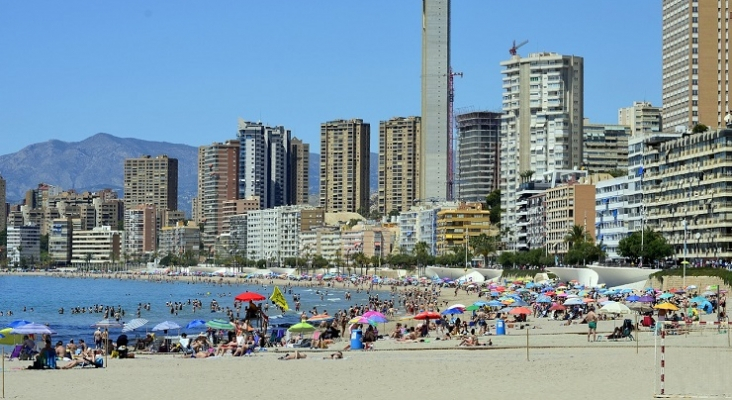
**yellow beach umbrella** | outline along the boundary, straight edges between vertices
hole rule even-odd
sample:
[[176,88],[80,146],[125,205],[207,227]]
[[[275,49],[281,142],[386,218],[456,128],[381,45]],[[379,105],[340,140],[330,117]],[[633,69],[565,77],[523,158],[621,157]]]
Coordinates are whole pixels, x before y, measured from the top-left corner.
[[12,334],[11,332],[13,328],[8,327],[0,330],[0,335],[2,335],[5,337],[0,338],[0,345],[12,345],[19,344],[23,342],[23,336],[18,334]]
[[673,304],[668,302],[663,303],[659,304],[658,304],[654,306],[654,309],[661,309],[671,311],[677,311],[679,308]]

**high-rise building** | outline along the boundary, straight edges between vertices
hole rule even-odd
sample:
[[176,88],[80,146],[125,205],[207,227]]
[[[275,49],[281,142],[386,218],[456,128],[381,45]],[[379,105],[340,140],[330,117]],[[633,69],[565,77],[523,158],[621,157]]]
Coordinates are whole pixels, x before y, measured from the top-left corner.
[[124,162],[124,198],[126,207],[131,208],[141,204],[153,204],[160,209],[176,210],[178,206],[178,160],[164,155],[155,157],[145,156],[138,158],[127,158]]
[[70,263],[72,254],[72,239],[73,233],[72,231],[73,225],[70,217],[65,217],[63,218],[58,218],[53,220],[49,234],[48,255],[52,262],[58,265],[67,265]]
[[289,164],[290,168],[290,200],[288,204],[297,205],[307,205],[309,200],[309,161],[310,155],[308,143],[304,143],[301,139],[293,138],[290,142],[290,160]]
[[619,109],[618,116],[618,124],[629,126],[632,135],[661,132],[663,127],[662,118],[662,109],[659,107],[654,107],[650,102],[634,102],[632,106]]
[[7,228],[7,258],[9,263],[19,266],[24,264],[33,265],[40,260],[40,227],[37,225],[25,225],[23,226],[11,226]]
[[378,211],[383,215],[393,211],[405,211],[410,209],[419,195],[419,190],[421,122],[421,117],[397,117],[389,120],[380,122],[379,131],[379,162],[378,185]]
[[419,198],[445,200],[448,196],[448,185],[453,184],[449,181],[448,172],[454,167],[449,164],[448,147],[449,111],[450,104],[448,85],[450,72],[450,0],[423,0],[422,29],[422,42],[421,135],[420,188]]
[[[581,57],[545,52],[530,54],[525,59],[515,54],[510,60],[501,62],[503,78],[503,88],[500,161],[500,182],[502,215],[501,220],[502,227],[514,227],[517,220],[517,194],[520,184],[543,176],[547,172],[559,170],[571,170],[579,168],[583,160],[582,132],[583,118],[583,61]],[[509,233],[507,237],[509,243],[515,243],[516,237]]]
[[291,158],[291,131],[281,126],[270,127],[258,122],[251,122],[239,119],[237,136],[240,143],[239,164],[239,198],[259,198],[261,209],[270,208],[293,203],[291,190],[292,178],[290,162]]
[[729,16],[732,10],[728,1],[670,0],[662,0],[662,86],[663,122],[665,129],[687,131],[700,122],[714,129],[723,125],[724,118],[730,109],[729,82],[730,35]]
[[324,208],[326,212],[356,212],[369,210],[370,125],[359,118],[349,120],[335,120],[321,124],[320,200],[320,207]]
[[107,265],[121,260],[121,245],[120,232],[115,230],[108,226],[96,227],[90,230],[74,230],[72,241],[72,258],[71,262],[74,266],[89,268],[98,268],[103,265]]
[[4,178],[0,175],[0,232],[4,232],[7,227],[7,214],[8,208],[6,202],[6,182]]
[[223,233],[224,220],[223,213],[223,203],[228,200],[234,200],[238,198],[239,187],[238,183],[239,161],[239,154],[240,146],[238,141],[234,140],[223,143],[214,143],[208,146],[199,146],[198,166],[198,197],[196,214],[199,223],[203,224],[202,236],[204,247],[201,251],[208,252],[212,251],[217,236]]
[[631,127],[624,125],[599,124],[590,123],[589,119],[585,119],[583,125],[583,168],[593,173],[626,170],[628,167],[628,141],[631,131]]
[[498,188],[500,163],[499,165],[501,113],[486,111],[465,112],[456,116],[459,143],[458,152],[458,198],[462,201],[485,201],[486,196]]
[[142,204],[125,210],[124,215],[124,253],[132,256],[152,253],[156,250],[157,242],[156,209],[155,205],[149,204]]

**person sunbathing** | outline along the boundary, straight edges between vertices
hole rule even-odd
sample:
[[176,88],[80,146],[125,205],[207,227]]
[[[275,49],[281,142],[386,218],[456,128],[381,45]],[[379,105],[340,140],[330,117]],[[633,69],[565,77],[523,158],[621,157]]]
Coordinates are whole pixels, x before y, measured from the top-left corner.
[[237,344],[236,339],[234,339],[229,342],[223,343],[217,348],[215,355],[217,356],[221,356],[225,355],[228,351],[232,351],[236,349],[237,348]]
[[97,368],[103,367],[104,362],[102,354],[100,350],[96,350],[92,352],[83,353],[82,356],[71,361],[67,364],[60,368],[63,369],[70,369],[79,366],[83,367],[89,365],[93,365]]
[[278,360],[287,360],[304,359],[308,356],[307,355],[298,351],[293,352],[295,353],[288,353],[287,355],[279,357]]
[[343,355],[341,351],[338,351],[336,352],[329,355],[331,356],[327,357],[323,357],[323,359],[342,359],[343,357]]

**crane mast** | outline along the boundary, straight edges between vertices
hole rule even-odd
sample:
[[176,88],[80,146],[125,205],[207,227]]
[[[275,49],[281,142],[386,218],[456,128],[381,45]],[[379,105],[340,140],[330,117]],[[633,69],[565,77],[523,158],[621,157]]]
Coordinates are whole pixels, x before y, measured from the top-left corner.
[[454,113],[454,77],[456,76],[463,77],[463,72],[453,72],[451,67],[448,74],[448,132],[447,172],[447,196],[448,200],[454,200],[454,146],[453,135]]

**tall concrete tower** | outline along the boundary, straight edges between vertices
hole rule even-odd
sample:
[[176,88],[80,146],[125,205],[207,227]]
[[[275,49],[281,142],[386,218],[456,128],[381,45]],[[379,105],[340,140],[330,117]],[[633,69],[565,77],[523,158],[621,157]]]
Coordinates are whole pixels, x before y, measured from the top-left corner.
[[420,190],[419,199],[446,199],[448,195],[448,169],[453,167],[448,163],[448,142],[449,110],[448,84],[450,69],[450,0],[423,0],[422,45],[422,64],[421,133]]

